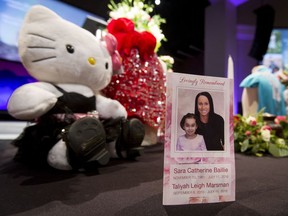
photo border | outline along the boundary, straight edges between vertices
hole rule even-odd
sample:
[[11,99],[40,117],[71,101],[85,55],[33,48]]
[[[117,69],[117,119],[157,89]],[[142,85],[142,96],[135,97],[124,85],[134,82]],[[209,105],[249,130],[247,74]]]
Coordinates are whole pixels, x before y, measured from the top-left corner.
[[[178,159],[182,161],[184,157],[230,157],[229,126],[229,113],[226,104],[229,103],[229,92],[225,91],[228,87],[229,83],[227,83],[220,89],[218,85],[213,88],[209,85],[199,86],[199,80],[204,79],[209,81],[207,82],[213,82],[216,80],[225,81],[225,79],[204,76],[194,75],[189,75],[191,82],[185,83],[183,85],[179,84],[177,86],[174,82],[172,89],[172,107],[171,130],[175,132],[171,134],[171,150],[170,154],[172,158]],[[205,91],[210,93],[213,99],[215,113],[216,113],[223,117],[224,123],[225,149],[222,151],[188,151],[182,152],[176,151],[177,137],[178,139],[180,127],[179,123],[181,119],[179,110],[183,109],[183,105],[188,107],[189,106],[192,108],[188,112],[189,108],[186,108],[187,112],[183,112],[182,116],[189,112],[191,113],[195,113],[194,106],[195,108],[195,98],[198,93]],[[181,91],[185,91],[189,92],[185,96],[181,95]],[[221,102],[217,101],[217,96],[218,98],[221,94],[220,100],[222,100]],[[191,102],[187,102],[187,97],[191,98]],[[187,164],[191,160],[186,160]],[[189,83],[194,83],[195,84],[189,85]],[[185,101],[183,104],[181,101],[181,100]],[[190,94],[192,96],[186,96]],[[198,81],[198,84],[195,83]],[[219,108],[219,104],[221,105]],[[185,77],[185,75],[182,76]]]

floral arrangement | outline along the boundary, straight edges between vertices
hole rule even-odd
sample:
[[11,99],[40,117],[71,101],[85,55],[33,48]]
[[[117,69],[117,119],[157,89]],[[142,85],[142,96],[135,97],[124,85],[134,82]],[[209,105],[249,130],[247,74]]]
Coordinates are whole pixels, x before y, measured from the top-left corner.
[[[277,116],[273,122],[264,121],[264,117],[263,110],[262,110],[254,116],[242,117],[244,116],[238,115],[234,116],[234,135],[235,151],[254,155],[258,156],[262,156],[265,154],[270,154],[276,157],[284,157],[288,156],[288,118],[284,116]],[[278,131],[274,129],[277,127]]]
[[112,19],[125,18],[130,19],[135,25],[135,30],[139,32],[147,31],[153,34],[156,38],[157,42],[155,48],[155,52],[157,52],[161,45],[161,41],[166,39],[160,27],[162,23],[164,23],[167,21],[159,15],[149,15],[154,11],[154,6],[149,4],[145,4],[142,0],[123,0],[119,3],[116,4],[113,0],[111,0],[107,7],[111,10],[109,15]]
[[[163,62],[166,63],[168,69],[167,61],[160,61],[157,52],[162,42],[165,38],[159,25],[166,21],[157,15],[149,16],[153,10],[153,6],[144,3],[140,0],[124,0],[116,4],[114,0],[110,0],[108,6],[110,10],[110,18],[107,23],[107,31],[117,39],[117,50],[122,58],[123,73],[113,75],[112,79],[108,86],[101,92],[108,97],[119,101],[127,110],[128,117],[136,117],[143,121],[145,128],[149,131],[147,139],[160,139],[159,135],[163,133],[165,114],[166,88],[165,84],[166,80],[166,71]],[[170,58],[169,67],[172,67],[173,62]]]
[[167,65],[167,68],[168,72],[172,72],[174,61],[174,60],[171,56],[167,55],[163,55],[158,57]]

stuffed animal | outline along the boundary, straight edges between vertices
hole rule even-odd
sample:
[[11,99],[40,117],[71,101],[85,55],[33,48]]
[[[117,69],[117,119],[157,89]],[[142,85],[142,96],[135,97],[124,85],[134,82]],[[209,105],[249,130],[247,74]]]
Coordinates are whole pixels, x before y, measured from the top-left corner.
[[252,73],[245,78],[240,84],[240,87],[243,87],[242,100],[243,116],[254,115],[261,110],[264,109],[264,112],[275,115],[286,115],[285,102],[283,92],[285,88],[276,75],[272,73],[271,69],[263,65],[258,65],[252,68]]
[[137,119],[127,119],[127,113],[124,107],[117,101],[102,96],[99,92],[109,84],[113,72],[121,71],[121,63],[116,48],[116,39],[111,35],[107,34],[103,40],[97,38],[90,32],[62,18],[54,12],[44,6],[36,5],[28,11],[19,34],[19,55],[24,66],[32,77],[36,78],[37,82],[25,84],[14,91],[9,100],[8,107],[8,112],[17,119],[30,121],[34,123],[26,127],[22,133],[13,143],[18,149],[15,160],[36,165],[47,165],[60,170],[87,169],[99,165],[106,165],[111,157],[134,158],[141,154],[143,150],[140,146],[145,134],[145,130],[141,121]]

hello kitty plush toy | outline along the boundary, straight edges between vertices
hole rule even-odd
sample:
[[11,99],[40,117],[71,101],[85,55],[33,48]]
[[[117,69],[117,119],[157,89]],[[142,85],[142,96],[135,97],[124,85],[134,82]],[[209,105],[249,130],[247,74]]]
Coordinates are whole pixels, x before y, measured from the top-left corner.
[[145,134],[142,122],[137,119],[127,119],[127,113],[125,109],[119,102],[100,95],[99,91],[109,84],[113,72],[121,70],[121,66],[116,49],[116,39],[108,33],[103,41],[97,38],[86,30],[62,18],[54,12],[44,6],[36,5],[28,11],[19,34],[19,54],[22,62],[28,73],[38,81],[21,86],[12,93],[8,105],[8,111],[14,118],[34,122],[33,124],[25,128],[23,133],[12,143],[19,148],[14,160],[30,163],[34,165],[49,165],[59,170],[84,169],[107,164],[112,157],[134,158],[140,154],[142,150],[140,146]]

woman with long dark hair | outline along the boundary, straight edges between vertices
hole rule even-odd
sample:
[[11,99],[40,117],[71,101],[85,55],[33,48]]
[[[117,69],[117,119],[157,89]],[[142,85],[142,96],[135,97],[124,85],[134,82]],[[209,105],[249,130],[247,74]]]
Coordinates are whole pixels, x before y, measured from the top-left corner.
[[195,99],[195,114],[199,119],[198,127],[196,133],[204,136],[204,138],[207,150],[214,151],[224,150],[224,121],[222,117],[214,112],[214,105],[212,97],[210,93],[208,92],[201,92],[199,93],[198,93]]

